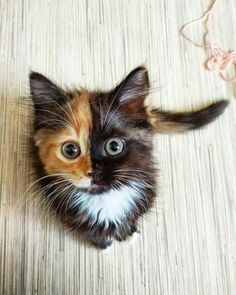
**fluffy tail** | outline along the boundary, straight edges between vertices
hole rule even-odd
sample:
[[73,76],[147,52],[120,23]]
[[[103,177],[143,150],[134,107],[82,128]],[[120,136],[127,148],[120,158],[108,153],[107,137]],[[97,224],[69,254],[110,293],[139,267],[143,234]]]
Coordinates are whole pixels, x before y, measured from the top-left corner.
[[185,112],[171,112],[159,110],[160,109],[149,110],[149,116],[151,125],[153,126],[156,132],[161,133],[173,133],[182,132],[199,128],[213,121],[224,112],[225,108],[228,106],[229,102],[226,100],[222,100],[208,106],[208,107],[201,109],[197,111]]

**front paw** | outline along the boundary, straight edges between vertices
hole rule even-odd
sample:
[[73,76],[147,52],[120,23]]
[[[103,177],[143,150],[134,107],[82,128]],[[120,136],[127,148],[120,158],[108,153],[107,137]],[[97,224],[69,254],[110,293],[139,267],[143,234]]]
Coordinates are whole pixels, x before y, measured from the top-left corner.
[[129,240],[132,236],[133,238],[134,234],[139,233],[141,232],[138,230],[136,225],[134,224],[132,225],[125,231],[121,232],[115,236],[115,239],[120,242],[122,241]]
[[104,250],[111,246],[113,242],[113,240],[102,240],[100,241],[92,241],[92,244],[96,247],[100,249]]
[[129,235],[131,236],[135,233],[140,233],[140,231],[138,230],[136,225],[132,225],[130,228],[130,232]]

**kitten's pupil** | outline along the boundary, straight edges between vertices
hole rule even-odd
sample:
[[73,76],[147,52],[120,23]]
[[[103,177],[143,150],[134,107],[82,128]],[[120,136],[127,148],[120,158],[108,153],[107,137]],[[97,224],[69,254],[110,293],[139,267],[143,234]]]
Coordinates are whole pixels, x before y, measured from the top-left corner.
[[111,143],[110,141],[110,150],[114,151],[115,152],[116,152],[121,149],[120,148],[120,147],[116,141],[112,141]]
[[79,156],[80,154],[80,149],[78,145],[72,142],[67,142],[69,143],[65,143],[62,147],[62,153],[65,157],[69,159],[73,159]]
[[65,150],[67,154],[71,156],[72,155],[78,152],[78,148],[73,145],[74,144],[70,144],[66,146]]
[[124,149],[124,141],[122,139],[118,138],[110,138],[105,144],[105,150],[107,154],[111,156],[115,156],[121,154]]

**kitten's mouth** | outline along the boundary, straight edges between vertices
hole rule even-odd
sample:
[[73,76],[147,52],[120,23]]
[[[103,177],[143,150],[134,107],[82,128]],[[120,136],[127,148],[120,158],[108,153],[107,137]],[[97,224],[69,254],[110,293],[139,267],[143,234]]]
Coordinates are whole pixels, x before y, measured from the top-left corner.
[[103,184],[92,182],[87,186],[82,187],[84,186],[78,186],[78,187],[81,192],[85,192],[91,194],[101,194],[108,191],[110,188],[110,186]]
[[109,190],[113,188],[113,185],[111,184],[103,183],[105,182],[95,180],[91,180],[90,182],[83,186],[79,185],[78,184],[78,189],[82,192],[88,193],[94,195],[96,195],[104,193],[109,191]]

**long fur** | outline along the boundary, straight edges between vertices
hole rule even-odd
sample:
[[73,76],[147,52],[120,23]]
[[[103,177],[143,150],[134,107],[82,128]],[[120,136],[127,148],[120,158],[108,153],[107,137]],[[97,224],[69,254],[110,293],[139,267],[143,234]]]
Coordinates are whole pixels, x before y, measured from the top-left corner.
[[[157,191],[157,185],[156,181],[157,171],[153,159],[153,137],[156,132],[162,133],[181,132],[201,127],[211,122],[223,112],[227,105],[227,101],[220,101],[196,112],[174,113],[146,107],[144,103],[149,91],[149,82],[147,70],[143,67],[139,67],[134,70],[119,84],[113,89],[107,92],[81,90],[65,91],[41,74],[32,72],[30,76],[31,94],[35,110],[34,133],[34,143],[37,174],[46,199],[62,221],[75,231],[98,247],[105,248],[111,244],[113,239],[124,240],[135,232],[138,219],[150,210],[154,203]],[[111,138],[121,138],[125,143],[123,152],[117,157],[108,156],[105,152],[104,147],[105,142]],[[81,150],[81,154],[77,159],[71,160],[64,158],[61,152],[62,143],[72,141],[77,143]]]
[[221,100],[206,107],[197,111],[183,112],[173,112],[163,111],[159,109],[155,110],[150,110],[149,114],[151,123],[155,129],[156,132],[161,133],[173,133],[182,132],[199,128],[204,126],[209,123],[213,121],[224,112],[225,108],[228,106],[229,102],[226,100]]

